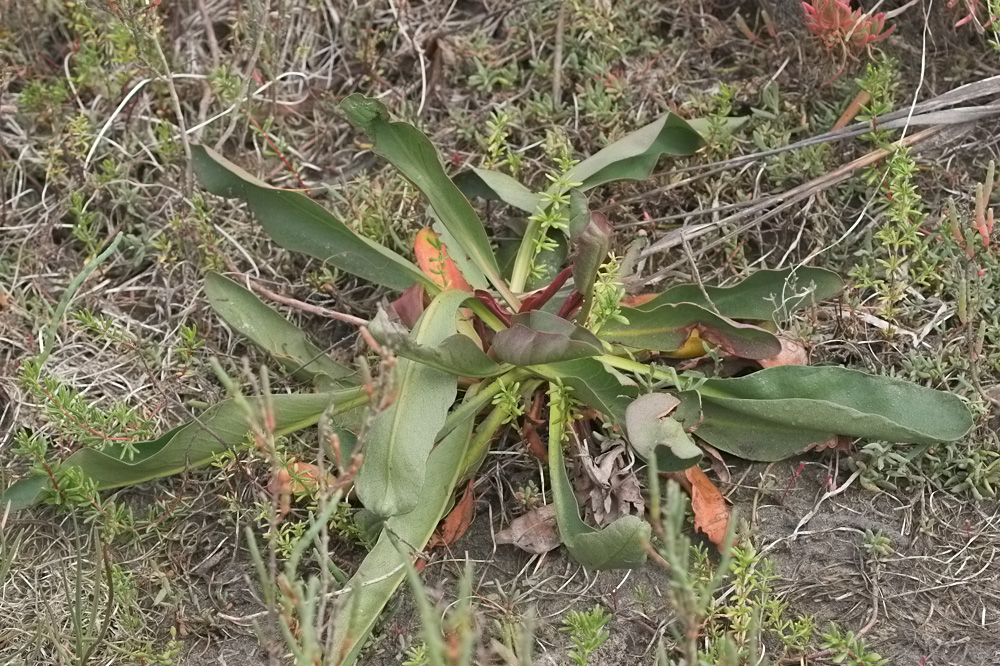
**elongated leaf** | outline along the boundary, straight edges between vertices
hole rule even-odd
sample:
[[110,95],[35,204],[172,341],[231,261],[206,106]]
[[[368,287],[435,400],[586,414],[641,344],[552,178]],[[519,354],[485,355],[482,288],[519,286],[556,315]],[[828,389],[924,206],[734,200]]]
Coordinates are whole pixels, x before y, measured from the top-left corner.
[[629,442],[638,455],[647,460],[654,456],[657,460],[657,470],[661,472],[671,472],[684,470],[696,464],[702,456],[702,452],[682,423],[674,418],[671,414],[681,403],[681,399],[666,393],[652,393],[639,396],[626,410],[626,426]]
[[648,541],[651,533],[650,525],[640,517],[631,515],[620,517],[602,530],[598,530],[586,524],[580,517],[577,504],[563,457],[563,434],[565,424],[550,419],[548,454],[550,480],[560,537],[570,553],[580,564],[592,569],[635,568],[645,563],[646,555],[645,545]]
[[533,213],[539,205],[541,198],[539,194],[533,192],[512,177],[500,172],[487,169],[472,168],[453,177],[453,181],[467,198],[479,197],[489,200],[499,200],[528,213]]
[[402,325],[392,322],[385,311],[379,311],[368,328],[377,341],[387,346],[397,355],[455,375],[480,378],[498,375],[506,369],[490,358],[467,336],[460,333],[447,337],[436,346],[420,345]]
[[[366,438],[364,460],[358,472],[355,487],[358,497],[367,509],[384,518],[409,512],[418,504],[424,482],[427,459],[457,394],[457,375],[405,358],[397,362],[395,370],[395,401],[376,416]],[[456,309],[469,296],[467,292],[448,290],[438,295],[420,317],[412,336],[417,345],[435,348],[457,332]]]
[[209,273],[205,280],[205,293],[213,310],[232,328],[269,354],[296,379],[314,383],[322,392],[351,384],[348,378],[355,374],[353,370],[337,362],[310,341],[303,331],[266,305],[250,291],[233,281],[216,273]]
[[457,241],[462,249],[480,269],[497,289],[503,292],[505,288],[483,224],[468,201],[447,175],[435,148],[424,134],[410,124],[403,122],[390,122],[388,109],[380,101],[355,93],[342,100],[341,106],[351,123],[367,134],[373,141],[373,151],[390,162],[425,195],[441,222]]
[[447,246],[430,227],[425,227],[418,232],[414,241],[414,253],[419,267],[433,282],[443,289],[455,289],[469,292],[473,290],[462,274],[449,254]]
[[[334,623],[334,637],[332,655],[337,655],[338,665],[349,666],[355,663],[383,609],[405,576],[407,563],[425,547],[449,507],[454,489],[463,471],[463,461],[470,441],[474,420],[469,418],[444,438],[432,452],[426,462],[426,474],[419,503],[408,513],[388,518],[379,539],[345,587],[346,593],[342,599],[338,617],[343,619]],[[411,546],[414,551],[402,550],[404,544]]]
[[301,193],[273,188],[260,181],[208,148],[200,145],[192,145],[192,164],[196,175],[207,190],[219,196],[242,198],[265,230],[278,244],[289,250],[306,254],[373,283],[401,291],[417,282],[433,287],[429,279],[412,263],[388,249],[352,231],[321,206]]
[[613,320],[606,323],[600,332],[601,338],[630,347],[667,352],[672,352],[681,348],[695,330],[701,339],[718,346],[728,354],[750,359],[769,358],[781,352],[781,345],[776,336],[761,328],[747,324],[741,324],[719,316],[697,305],[689,303],[664,304],[654,309],[622,308],[620,313],[628,320],[628,324]]
[[[154,440],[136,445],[137,453],[129,460],[120,445],[110,446],[101,451],[91,448],[82,448],[60,463],[58,468],[77,467],[88,478],[95,482],[98,490],[110,489],[172,475],[206,465],[218,454],[246,443],[249,430],[246,411],[231,398],[213,406],[200,415],[197,420],[174,429]],[[277,395],[269,396],[275,423],[275,434],[282,435],[313,425],[331,405],[338,411],[364,403],[368,399],[362,387],[328,393]],[[48,475],[24,479],[16,483],[0,497],[0,506],[10,498],[14,509],[26,508],[39,500],[50,483]],[[264,403],[261,397],[246,397],[253,410],[262,410]]]
[[611,372],[599,360],[592,358],[584,358],[571,361],[537,366],[533,368],[538,374],[551,381],[558,380],[571,388],[573,398],[600,412],[615,423],[624,424],[627,406],[634,400],[638,393],[637,386],[622,384],[617,375]]
[[[823,269],[808,267],[793,269],[757,271],[741,282],[729,287],[705,287],[705,291],[719,312],[725,316],[733,319],[764,320],[784,319],[792,312],[813,306],[836,295],[844,288],[844,282],[837,274]],[[693,303],[707,308],[711,307],[698,285],[681,285],[672,288],[636,308],[644,311],[653,310],[666,304]]]
[[750,460],[775,461],[797,454],[810,445],[827,441],[837,435],[922,444],[956,440],[968,433],[973,425],[969,410],[957,396],[899,380],[839,367],[811,367],[790,365],[765,369],[747,376],[733,379],[710,379],[700,387],[704,420],[694,433],[716,448]]
[[604,351],[600,340],[587,329],[547,312],[537,310],[514,315],[510,327],[497,333],[492,347],[498,358],[508,363],[519,366],[547,364],[600,355]]
[[586,190],[608,182],[623,180],[639,180],[647,178],[652,172],[661,154],[684,156],[693,155],[704,143],[700,135],[688,126],[686,122],[672,113],[668,113],[657,120],[609,145],[571,169],[567,175],[567,180],[582,183],[581,189]]

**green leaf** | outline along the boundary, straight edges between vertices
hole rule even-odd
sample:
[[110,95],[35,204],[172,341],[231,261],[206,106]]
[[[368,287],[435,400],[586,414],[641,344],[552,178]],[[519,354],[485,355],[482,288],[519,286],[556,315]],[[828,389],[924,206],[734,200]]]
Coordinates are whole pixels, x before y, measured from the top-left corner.
[[[728,135],[733,133],[749,121],[750,116],[741,116],[737,117],[727,117],[722,119],[723,123],[721,129],[723,135]],[[709,118],[697,118],[686,120],[688,126],[695,130],[703,137],[709,137],[713,130]]]
[[652,123],[629,134],[604,148],[571,169],[566,176],[566,180],[582,183],[581,189],[587,190],[605,183],[621,180],[639,180],[647,178],[652,172],[661,154],[684,156],[693,155],[704,143],[700,135],[678,116],[668,113]]
[[499,200],[523,211],[533,214],[538,207],[541,199],[540,194],[534,193],[515,179],[501,172],[477,168],[473,168],[460,173],[451,179],[467,198],[478,197],[489,200]]
[[353,370],[337,362],[308,339],[304,332],[266,305],[251,292],[235,282],[216,273],[208,273],[205,280],[205,293],[213,310],[232,328],[269,354],[297,380],[314,383],[322,392],[352,383],[343,381],[355,374]]
[[562,318],[544,311],[537,310],[514,315],[510,327],[497,333],[494,339],[492,349],[500,360],[519,366],[539,365],[601,355],[604,351],[600,340],[588,330]]
[[[215,455],[244,445],[250,428],[245,409],[235,400],[229,399],[212,406],[193,421],[172,430],[154,440],[134,445],[138,452],[129,460],[121,445],[108,446],[102,452],[90,447],[80,449],[60,463],[58,468],[77,467],[102,490],[129,485],[172,475],[209,464]],[[262,412],[264,405],[270,404],[274,418],[276,435],[282,435],[313,425],[327,409],[333,407],[335,412],[347,411],[367,401],[366,393],[362,387],[327,393],[279,395],[270,395],[266,404],[262,397],[244,397],[254,412]],[[0,499],[0,505],[9,499],[17,503],[13,508],[25,508],[38,501],[50,483],[49,476],[35,476],[21,480],[11,486]]]
[[447,175],[436,150],[427,137],[416,128],[406,122],[390,122],[388,109],[379,101],[354,92],[341,102],[341,107],[352,124],[369,136],[373,142],[373,151],[391,163],[424,194],[442,223],[446,227],[462,249],[502,294],[506,292],[506,286],[502,279],[483,224],[469,202]]
[[900,380],[837,367],[779,366],[734,379],[709,379],[700,388],[704,420],[694,433],[716,448],[750,460],[775,461],[800,453],[810,445],[828,441],[837,435],[919,444],[958,440],[969,432],[973,424],[969,411],[959,397]]
[[708,308],[713,304],[721,314],[732,319],[761,320],[785,319],[792,312],[813,306],[834,296],[844,288],[844,282],[836,273],[823,269],[808,267],[793,269],[757,271],[742,281],[730,287],[705,287],[705,292],[711,300],[711,305],[698,285],[681,285],[670,289],[636,309],[647,311],[652,310],[667,304],[692,303]]
[[[345,587],[346,593],[342,599],[338,617],[344,619],[334,623],[333,649],[328,654],[337,655],[337,663],[346,666],[355,663],[383,609],[405,576],[405,567],[427,544],[450,504],[455,486],[463,471],[463,464],[471,437],[474,419],[469,418],[442,440],[426,459],[426,476],[420,491],[420,502],[408,513],[392,517],[386,521],[379,539]],[[413,551],[403,549],[395,544],[409,545]]]
[[758,327],[729,320],[691,303],[666,304],[650,310],[631,308],[621,308],[621,314],[628,320],[628,324],[615,320],[608,321],[600,330],[601,338],[632,348],[669,352],[680,349],[693,331],[697,331],[701,338],[720,347],[727,354],[750,359],[770,358],[781,352],[781,342],[771,333]]
[[657,470],[661,472],[681,471],[696,464],[703,454],[681,422],[670,415],[681,403],[681,399],[667,393],[651,393],[640,396],[630,404],[626,412],[626,429],[629,442],[638,455],[647,461],[655,455],[657,462]]
[[531,368],[549,381],[560,381],[571,388],[573,398],[598,411],[617,424],[624,424],[627,407],[638,394],[637,386],[623,384],[615,373],[610,372],[601,362],[593,358],[584,358],[571,361],[537,366]]
[[551,418],[549,428],[548,461],[553,500],[560,537],[570,554],[581,564],[592,569],[637,568],[645,563],[647,553],[644,547],[651,535],[650,525],[640,517],[631,515],[620,517],[602,530],[598,530],[582,521],[563,457],[563,435],[565,424]]
[[[393,386],[395,400],[376,416],[367,435],[364,450],[365,458],[359,469],[355,483],[356,494],[366,508],[385,518],[411,511],[419,501],[424,480],[427,459],[457,394],[457,375],[405,358],[396,362]],[[455,290],[446,290],[435,298],[418,320],[412,335],[415,344],[431,348],[438,347],[457,333],[456,309],[470,294]]]
[[373,283],[401,291],[416,283],[422,283],[434,290],[434,285],[415,265],[389,249],[355,233],[321,206],[301,193],[273,188],[260,181],[208,148],[200,145],[192,145],[192,166],[203,186],[212,193],[220,196],[242,198],[265,230],[279,245],[289,250],[306,254]]
[[585,322],[592,307],[592,297],[598,272],[607,257],[611,244],[613,229],[605,216],[599,212],[589,213],[590,223],[572,240],[573,248],[572,258],[573,274],[573,282],[583,298],[583,305],[576,321]]
[[[435,346],[422,345],[415,340],[405,326],[391,321],[385,310],[380,310],[367,328],[378,342],[387,346],[397,355],[455,375],[480,378],[498,375],[510,367],[505,368],[487,356],[472,339],[460,333],[448,337]],[[463,299],[453,297],[456,311]]]

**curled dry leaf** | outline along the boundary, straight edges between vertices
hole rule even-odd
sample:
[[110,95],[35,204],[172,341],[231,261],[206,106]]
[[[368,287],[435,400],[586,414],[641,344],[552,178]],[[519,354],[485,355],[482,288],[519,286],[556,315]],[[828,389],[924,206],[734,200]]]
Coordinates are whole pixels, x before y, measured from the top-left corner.
[[461,499],[457,502],[452,510],[442,522],[433,536],[428,546],[429,548],[442,547],[450,547],[466,532],[474,519],[475,509],[474,479],[470,479]]
[[808,365],[809,361],[808,353],[804,346],[797,342],[783,337],[779,337],[782,349],[780,353],[775,356],[764,359],[759,359],[758,362],[763,368],[768,368],[786,365]]
[[560,540],[556,526],[555,506],[550,504],[540,506],[512,521],[508,528],[495,534],[495,540],[497,544],[511,544],[527,552],[535,554],[544,554],[560,546]]
[[704,533],[713,544],[721,551],[725,546],[725,540],[729,522],[729,509],[722,494],[701,470],[696,466],[685,470],[685,476],[691,484],[691,496],[695,525],[698,530]]
[[852,438],[847,436],[840,435],[836,435],[829,440],[813,444],[807,447],[804,451],[809,451],[820,452],[828,450],[841,451],[839,452],[850,453],[852,450]]
[[414,252],[420,269],[436,284],[444,289],[448,288],[472,292],[472,287],[465,279],[454,262],[448,255],[447,248],[432,229],[425,227],[419,231],[415,238],[414,245]]

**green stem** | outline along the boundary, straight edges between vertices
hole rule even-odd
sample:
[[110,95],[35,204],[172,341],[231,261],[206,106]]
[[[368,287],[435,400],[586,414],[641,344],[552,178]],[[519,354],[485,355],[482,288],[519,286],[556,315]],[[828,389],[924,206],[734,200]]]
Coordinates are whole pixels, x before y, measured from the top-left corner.
[[616,356],[605,354],[596,358],[601,362],[621,370],[638,374],[646,375],[656,380],[673,380],[673,375],[652,366]]
[[444,425],[436,438],[438,442],[466,420],[472,418],[488,405],[496,395],[500,393],[503,387],[524,380],[532,375],[524,368],[516,368],[498,378],[483,388],[471,399],[464,402],[454,411],[449,414]]
[[542,233],[542,225],[540,220],[531,220],[521,241],[514,263],[510,285],[511,289],[516,292],[523,292],[526,284],[535,255],[535,249],[539,235]]

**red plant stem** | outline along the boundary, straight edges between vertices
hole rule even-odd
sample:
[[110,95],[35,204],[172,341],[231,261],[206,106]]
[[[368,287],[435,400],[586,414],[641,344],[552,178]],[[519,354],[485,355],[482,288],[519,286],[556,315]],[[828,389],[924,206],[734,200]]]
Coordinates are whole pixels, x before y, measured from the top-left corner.
[[568,319],[577,308],[579,308],[583,300],[582,294],[578,290],[574,289],[563,305],[560,309],[557,316],[566,319]]
[[798,479],[804,467],[805,463],[803,462],[799,464],[799,465],[789,482],[789,483],[779,503],[781,505],[783,505],[785,498],[790,490],[795,481]]
[[572,273],[573,266],[571,265],[560,272],[550,284],[541,292],[525,299],[520,308],[518,313],[523,313],[538,309],[545,305],[558,291],[566,282]]
[[500,319],[503,324],[508,327],[511,325],[511,314],[488,292],[484,290],[478,289],[474,291],[475,297],[493,314]]

